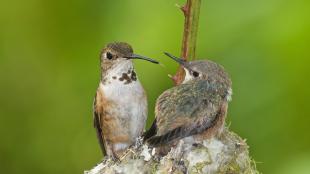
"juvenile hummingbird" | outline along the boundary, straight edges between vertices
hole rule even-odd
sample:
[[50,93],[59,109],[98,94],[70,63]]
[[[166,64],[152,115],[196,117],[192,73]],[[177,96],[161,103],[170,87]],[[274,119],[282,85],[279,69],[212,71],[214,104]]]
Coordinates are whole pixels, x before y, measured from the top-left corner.
[[178,140],[190,136],[194,138],[194,140],[201,140],[215,136],[220,134],[224,124],[227,111],[228,103],[231,97],[232,92],[231,85],[231,81],[228,75],[225,71],[223,67],[216,63],[208,60],[200,60],[187,62],[168,53],[164,53],[168,56],[181,65],[184,69],[186,74],[182,84],[178,85],[163,92],[157,100],[155,110],[155,120],[149,130],[144,135],[144,139],[151,145],[155,147],[160,146],[162,147],[166,145],[173,144]]
[[136,138],[140,136],[143,132],[147,116],[147,100],[145,92],[141,84],[136,75],[132,59],[142,59],[154,63],[158,63],[157,61],[140,55],[134,54],[132,48],[129,44],[122,42],[115,42],[113,43],[109,43],[102,51],[100,55],[101,71],[101,79],[94,100],[93,110],[94,114],[94,124],[103,154],[108,156],[110,158],[119,158],[122,153],[131,145],[135,142]]

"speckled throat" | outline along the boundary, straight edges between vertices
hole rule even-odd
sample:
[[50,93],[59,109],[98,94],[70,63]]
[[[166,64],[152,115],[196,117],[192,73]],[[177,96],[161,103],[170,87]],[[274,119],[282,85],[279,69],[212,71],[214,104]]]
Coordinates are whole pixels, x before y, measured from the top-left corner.
[[101,68],[101,83],[104,84],[108,84],[115,83],[120,84],[120,83],[125,85],[129,84],[138,80],[137,76],[134,69],[133,64],[131,60],[126,60],[128,61],[123,61],[113,65],[107,69],[104,67]]

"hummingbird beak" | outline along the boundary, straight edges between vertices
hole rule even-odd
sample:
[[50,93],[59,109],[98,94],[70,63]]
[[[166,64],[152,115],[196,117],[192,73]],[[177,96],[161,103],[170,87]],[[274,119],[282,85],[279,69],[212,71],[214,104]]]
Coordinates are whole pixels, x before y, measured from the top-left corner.
[[137,54],[133,54],[130,56],[128,56],[124,58],[131,59],[140,59],[144,60],[157,64],[159,64],[159,62],[153,59],[143,56]]
[[190,70],[190,67],[188,66],[188,62],[185,61],[185,60],[172,55],[173,54],[167,53],[169,52],[164,52],[164,54],[172,59],[181,65],[182,67]]

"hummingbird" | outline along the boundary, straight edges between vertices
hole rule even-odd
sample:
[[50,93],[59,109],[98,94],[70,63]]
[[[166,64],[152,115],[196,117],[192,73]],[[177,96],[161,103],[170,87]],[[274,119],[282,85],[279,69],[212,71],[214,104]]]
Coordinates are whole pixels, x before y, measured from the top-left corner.
[[131,145],[135,142],[137,137],[138,137],[143,133],[147,116],[147,98],[144,89],[139,81],[135,71],[132,59],[142,59],[157,64],[160,62],[147,57],[139,55],[133,53],[133,49],[128,43],[122,42],[114,42],[109,44],[101,51],[100,58],[100,64],[101,76],[99,85],[95,96],[93,105],[94,125],[103,155],[113,159],[119,159],[120,155]]
[[164,147],[168,145],[172,145],[182,138],[189,137],[193,137],[195,142],[211,137],[220,135],[223,129],[229,101],[231,100],[232,91],[230,78],[222,66],[209,60],[186,61],[182,59],[165,52],[166,55],[181,65],[185,72],[185,77],[181,84],[165,91],[157,98],[155,109],[155,119],[151,127],[144,135],[144,140],[150,145],[154,147]]

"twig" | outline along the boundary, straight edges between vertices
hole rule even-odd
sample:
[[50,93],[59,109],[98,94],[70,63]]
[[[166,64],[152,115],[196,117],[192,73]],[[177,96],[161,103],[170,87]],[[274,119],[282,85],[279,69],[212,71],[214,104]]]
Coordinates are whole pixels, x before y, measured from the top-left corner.
[[[181,55],[181,57],[185,60],[190,61],[195,59],[195,52],[197,36],[199,19],[201,0],[187,0],[186,4],[182,7],[180,7],[183,13],[185,18],[183,36]],[[183,80],[185,75],[184,72],[183,68],[179,67],[178,71],[172,79],[176,85],[180,84]]]

